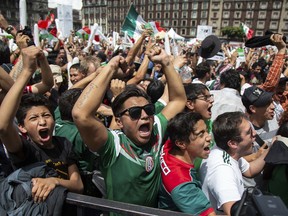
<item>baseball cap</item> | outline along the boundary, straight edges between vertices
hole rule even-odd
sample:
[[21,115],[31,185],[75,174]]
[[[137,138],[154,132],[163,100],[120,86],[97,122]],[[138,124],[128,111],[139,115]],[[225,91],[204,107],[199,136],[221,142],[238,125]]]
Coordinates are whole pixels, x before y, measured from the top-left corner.
[[262,107],[267,105],[271,103],[272,102],[273,92],[268,92],[256,86],[254,86],[247,88],[244,92],[244,93],[242,97],[242,102],[245,107],[247,107],[251,105],[253,105],[256,107]]

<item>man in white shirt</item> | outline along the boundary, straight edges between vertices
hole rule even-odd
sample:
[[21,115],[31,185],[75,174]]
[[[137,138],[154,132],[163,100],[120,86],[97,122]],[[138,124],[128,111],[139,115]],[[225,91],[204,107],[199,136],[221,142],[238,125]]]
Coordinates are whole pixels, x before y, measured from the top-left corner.
[[200,175],[202,183],[202,190],[210,201],[213,208],[218,211],[215,213],[230,215],[231,208],[234,203],[241,199],[244,189],[242,174],[247,177],[252,177],[260,172],[263,168],[265,163],[264,158],[269,150],[264,148],[262,155],[252,162],[248,163],[243,157],[252,153],[253,142],[254,142],[256,133],[244,113],[240,112],[228,112],[218,116],[213,124],[213,134],[217,147],[211,150],[209,158],[204,160],[203,161],[200,168]]
[[213,122],[216,118],[216,117],[223,113],[228,112],[232,112],[239,111],[245,113],[245,108],[242,103],[240,94],[239,94],[241,83],[240,74],[236,71],[232,69],[231,69],[222,73],[220,77],[220,90],[214,90],[209,92],[214,95],[214,101],[212,109],[211,108],[212,113],[212,117],[211,118]]

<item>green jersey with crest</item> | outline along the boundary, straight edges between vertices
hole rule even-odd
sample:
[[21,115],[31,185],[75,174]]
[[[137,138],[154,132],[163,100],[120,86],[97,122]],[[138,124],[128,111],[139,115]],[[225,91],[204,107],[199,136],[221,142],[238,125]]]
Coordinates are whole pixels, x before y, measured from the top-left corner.
[[157,207],[157,198],[160,185],[160,179],[161,175],[159,161],[160,150],[163,143],[163,140],[167,125],[167,120],[161,113],[154,116],[154,123],[150,141],[146,144],[142,146],[136,146],[121,130],[108,130],[108,140],[98,153],[100,154],[101,160],[101,170],[105,180],[108,199],[118,201],[140,205],[153,207]]

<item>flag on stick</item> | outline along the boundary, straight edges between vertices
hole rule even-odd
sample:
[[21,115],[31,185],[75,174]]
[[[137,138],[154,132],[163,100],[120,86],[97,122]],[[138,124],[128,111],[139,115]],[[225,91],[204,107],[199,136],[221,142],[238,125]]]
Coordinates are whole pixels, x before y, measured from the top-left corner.
[[241,27],[244,33],[248,40],[249,39],[253,36],[254,31],[248,27],[248,26],[243,23],[241,23],[240,27]]
[[143,27],[146,23],[143,19],[141,15],[137,12],[134,5],[132,4],[131,4],[127,15],[122,26],[122,30],[123,32],[127,31],[127,34],[131,37],[137,39],[138,39],[143,31]]

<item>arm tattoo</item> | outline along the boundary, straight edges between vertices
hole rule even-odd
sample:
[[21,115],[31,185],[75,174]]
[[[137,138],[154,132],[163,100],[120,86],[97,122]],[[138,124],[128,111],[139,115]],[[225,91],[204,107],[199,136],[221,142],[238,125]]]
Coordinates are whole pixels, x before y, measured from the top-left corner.
[[95,83],[90,83],[87,87],[87,92],[84,93],[86,94],[82,95],[84,96],[79,98],[79,102],[77,106],[78,108],[82,108],[84,103],[86,102],[91,94],[91,93],[94,89],[98,89],[98,85],[94,84]]
[[22,71],[23,67],[23,62],[22,57],[19,62],[16,66],[13,75],[12,73],[12,78],[15,82],[16,80]]

